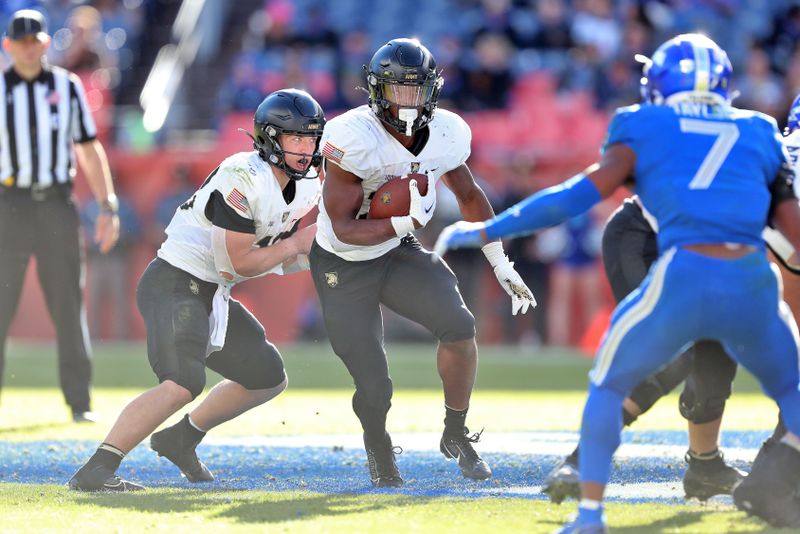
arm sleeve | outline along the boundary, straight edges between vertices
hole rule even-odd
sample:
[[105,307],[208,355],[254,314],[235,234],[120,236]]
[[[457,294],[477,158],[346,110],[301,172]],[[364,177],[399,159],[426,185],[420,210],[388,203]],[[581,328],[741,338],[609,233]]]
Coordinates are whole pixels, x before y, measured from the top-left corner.
[[503,212],[487,223],[485,230],[487,238],[492,239],[525,235],[541,229],[559,224],[586,211],[601,200],[601,195],[593,183],[581,173],[559,185],[544,189]]
[[70,74],[69,79],[71,126],[71,134],[73,142],[78,143],[84,143],[96,139],[97,133],[95,124],[87,103],[84,89],[80,78],[74,74]]

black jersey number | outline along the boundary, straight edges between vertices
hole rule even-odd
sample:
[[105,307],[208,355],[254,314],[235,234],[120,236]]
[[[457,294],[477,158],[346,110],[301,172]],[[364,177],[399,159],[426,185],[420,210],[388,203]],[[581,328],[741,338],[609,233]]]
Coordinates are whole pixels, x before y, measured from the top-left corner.
[[[191,209],[194,205],[196,199],[197,193],[196,193],[188,200],[180,205],[179,209],[183,210],[187,210]],[[219,170],[219,166],[213,170],[207,177],[201,185],[198,190],[206,186]]]

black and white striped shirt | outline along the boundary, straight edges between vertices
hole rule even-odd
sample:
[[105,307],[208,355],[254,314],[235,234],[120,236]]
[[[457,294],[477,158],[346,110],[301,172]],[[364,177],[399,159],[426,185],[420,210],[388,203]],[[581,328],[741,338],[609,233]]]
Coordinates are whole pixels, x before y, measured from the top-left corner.
[[76,75],[62,68],[46,66],[35,80],[25,81],[10,67],[0,78],[0,95],[5,95],[5,105],[0,104],[0,184],[22,188],[39,187],[71,183],[75,175],[72,147],[72,143],[83,143],[96,138],[96,127],[88,107],[82,83]]

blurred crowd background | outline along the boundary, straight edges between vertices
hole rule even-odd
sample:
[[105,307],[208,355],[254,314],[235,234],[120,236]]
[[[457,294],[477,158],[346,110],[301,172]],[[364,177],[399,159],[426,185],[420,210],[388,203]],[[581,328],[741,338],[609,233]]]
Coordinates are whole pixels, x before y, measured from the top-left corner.
[[[137,278],[164,238],[163,230],[175,209],[226,155],[250,149],[248,139],[236,128],[251,128],[253,110],[268,93],[283,87],[305,88],[321,103],[329,117],[366,102],[362,66],[379,46],[394,37],[416,37],[432,51],[446,79],[439,106],[461,113],[473,129],[473,152],[469,164],[499,211],[540,189],[560,181],[594,161],[613,109],[638,102],[641,65],[633,60],[636,53],[650,56],[659,43],[681,32],[703,31],[729,52],[734,69],[735,105],[768,113],[783,125],[791,101],[800,89],[800,0],[268,0],[7,0],[0,3],[0,26],[16,9],[33,8],[44,12],[53,39],[48,61],[79,73],[109,155],[121,201],[122,240],[112,253],[102,257],[88,240],[87,305],[94,339],[137,339],[144,333],[132,296]],[[528,316],[511,318],[509,301],[489,274],[480,252],[456,251],[447,258],[459,277],[464,296],[479,321],[479,337],[483,342],[576,345],[592,350],[613,306],[600,264],[600,238],[605,220],[622,198],[614,198],[583,217],[534,237],[514,240],[505,247],[539,300],[539,308]],[[235,292],[264,322],[273,341],[324,340],[316,299],[307,274],[248,282]],[[35,284],[27,284],[12,335],[47,339],[53,332],[28,319],[45,311]],[[459,217],[455,201],[442,190],[435,219],[419,237],[430,245],[440,228]],[[428,339],[428,333],[386,312],[387,335],[394,339]],[[79,179],[76,192],[83,203],[88,237],[96,208]],[[0,55],[0,64],[7,69],[9,59]]]

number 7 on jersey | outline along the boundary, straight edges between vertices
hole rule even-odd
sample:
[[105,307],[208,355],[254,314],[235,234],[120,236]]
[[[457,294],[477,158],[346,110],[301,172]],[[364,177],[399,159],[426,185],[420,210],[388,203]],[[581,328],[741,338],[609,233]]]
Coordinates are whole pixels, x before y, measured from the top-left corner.
[[689,183],[689,189],[705,189],[709,188],[717,173],[739,137],[739,131],[736,124],[730,123],[713,122],[682,118],[680,122],[680,131],[687,133],[692,133],[715,136],[716,140],[707,154],[693,178]]

